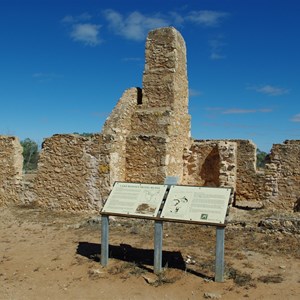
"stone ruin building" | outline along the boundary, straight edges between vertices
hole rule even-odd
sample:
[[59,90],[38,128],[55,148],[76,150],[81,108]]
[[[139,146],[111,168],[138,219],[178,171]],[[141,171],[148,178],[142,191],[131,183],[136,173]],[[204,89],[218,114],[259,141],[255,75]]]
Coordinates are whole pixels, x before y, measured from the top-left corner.
[[174,27],[155,29],[149,33],[146,42],[143,88],[131,88],[125,91],[105,123],[101,133],[88,137],[71,134],[57,134],[44,140],[38,165],[37,175],[32,183],[26,183],[22,178],[22,149],[17,137],[0,136],[0,205],[8,205],[12,203],[35,204],[46,208],[76,211],[85,210],[99,210],[105,201],[115,181],[154,183],[163,183],[166,176],[179,176],[179,184],[205,186],[229,186],[235,188],[235,206],[255,205],[291,211],[300,197],[300,141],[294,140],[274,145],[268,158],[264,171],[257,171],[256,166],[256,147],[250,140],[193,140],[190,135],[190,116],[188,112],[188,86],[185,42],[181,35]]

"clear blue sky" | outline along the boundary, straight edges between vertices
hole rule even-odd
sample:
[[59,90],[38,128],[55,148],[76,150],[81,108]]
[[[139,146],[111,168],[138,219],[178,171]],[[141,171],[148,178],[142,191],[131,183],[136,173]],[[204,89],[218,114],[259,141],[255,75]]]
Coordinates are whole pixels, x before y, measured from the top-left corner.
[[28,137],[40,143],[46,138],[56,133],[91,132],[100,132],[105,120],[126,88],[142,85],[145,39],[148,31],[155,28],[172,25],[180,31],[186,41],[187,49],[190,102],[189,110],[192,117],[192,136],[197,139],[252,139],[261,150],[268,152],[273,143],[281,143],[286,139],[300,139],[300,0],[203,0],[199,1],[159,0],[139,1],[125,0],[0,0],[0,134],[18,136],[21,140]]

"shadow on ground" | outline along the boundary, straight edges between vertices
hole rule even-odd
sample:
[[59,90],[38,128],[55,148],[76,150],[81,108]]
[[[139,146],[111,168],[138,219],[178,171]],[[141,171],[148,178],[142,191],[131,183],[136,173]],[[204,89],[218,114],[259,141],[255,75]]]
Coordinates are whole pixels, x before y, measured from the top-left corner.
[[[153,273],[153,270],[145,266],[153,266],[154,256],[154,249],[146,249],[136,248],[131,246],[127,244],[121,244],[119,245],[109,245],[109,258],[113,258],[121,261],[135,263]],[[180,252],[178,251],[162,251],[162,266],[181,270],[191,273],[199,277],[211,279],[211,278],[201,273],[191,269],[187,268],[186,264]],[[76,253],[80,255],[88,258],[95,261],[100,262],[101,258],[101,244],[92,243],[86,242],[79,242]]]

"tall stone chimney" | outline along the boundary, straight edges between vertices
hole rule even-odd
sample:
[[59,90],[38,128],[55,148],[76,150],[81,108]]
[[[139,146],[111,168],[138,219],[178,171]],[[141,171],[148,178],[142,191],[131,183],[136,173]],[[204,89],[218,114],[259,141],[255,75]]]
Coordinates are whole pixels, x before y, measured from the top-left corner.
[[163,183],[165,176],[178,176],[181,180],[183,171],[183,151],[189,145],[190,137],[190,116],[188,113],[188,86],[186,62],[186,47],[182,36],[175,28],[170,27],[153,30],[147,36],[145,55],[146,59],[143,81],[142,99],[137,106],[136,110],[133,114],[131,120],[131,134],[127,137],[126,156],[126,181],[157,183]]

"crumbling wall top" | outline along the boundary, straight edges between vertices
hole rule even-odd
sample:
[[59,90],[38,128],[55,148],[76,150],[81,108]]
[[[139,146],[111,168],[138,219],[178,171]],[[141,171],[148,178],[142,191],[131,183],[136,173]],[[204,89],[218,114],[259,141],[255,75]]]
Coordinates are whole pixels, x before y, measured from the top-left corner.
[[300,140],[286,140],[285,139],[284,144],[289,145],[296,145],[300,146]]
[[115,107],[112,112],[106,120],[102,130],[102,134],[108,134],[112,135],[116,134],[120,134],[120,132],[127,133],[131,130],[131,116],[135,109],[138,103],[139,95],[141,93],[139,88],[130,88],[125,91]]

